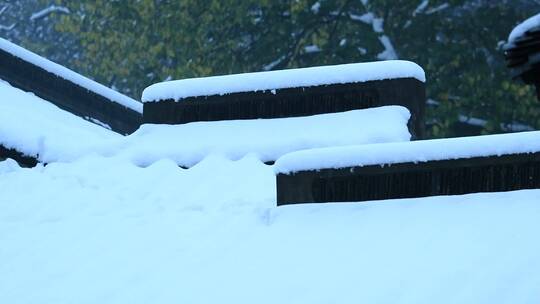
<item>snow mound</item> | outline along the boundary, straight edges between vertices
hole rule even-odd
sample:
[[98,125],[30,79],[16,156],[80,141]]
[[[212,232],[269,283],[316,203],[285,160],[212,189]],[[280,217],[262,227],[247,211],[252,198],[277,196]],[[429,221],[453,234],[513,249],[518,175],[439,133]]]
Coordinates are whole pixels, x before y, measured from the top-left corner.
[[20,167],[17,162],[11,159],[7,159],[4,161],[0,161],[0,174],[11,172],[20,169]]
[[143,111],[142,103],[107,87],[81,75],[65,67],[53,62],[2,38],[0,38],[0,49],[46,70],[62,78],[70,81],[95,93],[140,113]]
[[96,147],[113,140],[121,136],[60,109],[54,105],[32,94],[13,87],[4,81],[0,81],[0,144],[7,148],[12,148],[28,156],[36,157],[43,162],[49,162],[61,160],[68,161],[94,151]]
[[142,102],[153,102],[171,99],[177,101],[189,97],[220,95],[243,92],[260,91],[334,84],[350,83],[399,78],[415,78],[425,83],[425,74],[422,68],[413,62],[397,60],[388,61],[337,65],[295,69],[250,73],[188,79],[171,81],[154,84],[144,90],[142,96]]
[[86,157],[73,163],[57,163],[31,169],[22,169],[0,174],[0,303],[130,303],[343,303],[535,303],[540,293],[540,244],[537,240],[540,229],[540,190],[347,204],[300,205],[275,208],[275,177],[272,169],[250,156],[234,162],[212,155],[189,170],[179,169],[174,162],[163,160],[141,169],[123,158]]
[[342,168],[359,166],[379,165],[412,162],[421,162],[451,159],[496,156],[507,154],[515,154],[540,152],[540,131],[456,138],[425,140],[402,143],[388,143],[357,146],[335,147],[298,151],[286,155],[276,161],[276,173],[288,174],[292,172],[332,168]]
[[253,153],[263,162],[274,161],[283,155],[298,150],[322,147],[356,145],[370,143],[409,141],[411,136],[408,130],[407,124],[410,114],[406,108],[399,106],[387,106],[377,108],[303,117],[205,122],[197,122],[180,125],[144,125],[136,132],[120,141],[109,154],[122,156],[132,160],[138,165],[145,166],[163,158],[168,158],[185,167],[190,167],[211,154],[220,154],[232,160],[236,160]]
[[540,13],[538,14],[533,16],[527,19],[513,29],[508,38],[508,42],[510,43],[514,42],[517,38],[525,34],[525,33],[531,29],[536,27],[540,27]]

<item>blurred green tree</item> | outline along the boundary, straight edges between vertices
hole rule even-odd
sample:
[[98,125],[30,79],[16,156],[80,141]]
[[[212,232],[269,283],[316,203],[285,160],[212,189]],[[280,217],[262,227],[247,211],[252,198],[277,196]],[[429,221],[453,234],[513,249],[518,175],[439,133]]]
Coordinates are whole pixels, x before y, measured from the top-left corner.
[[32,0],[0,1],[0,36],[13,42],[21,45],[55,61],[61,62],[65,64],[80,53],[78,46],[76,37],[69,33],[62,33],[55,30],[54,26],[59,20],[61,15],[69,14],[70,12],[66,7],[55,5],[54,0]]
[[137,98],[145,86],[162,80],[243,72],[390,59],[403,59],[415,61],[425,69],[427,76],[430,133],[434,137],[513,131],[540,127],[540,105],[535,99],[532,89],[510,80],[505,67],[501,47],[512,28],[533,12],[540,11],[540,3],[534,1],[508,0],[495,1],[483,0],[221,0],[102,0],[78,2],[58,0],[58,5],[67,6],[72,13],[64,15],[56,30],[78,36],[83,52],[75,63],[77,68],[103,82]]

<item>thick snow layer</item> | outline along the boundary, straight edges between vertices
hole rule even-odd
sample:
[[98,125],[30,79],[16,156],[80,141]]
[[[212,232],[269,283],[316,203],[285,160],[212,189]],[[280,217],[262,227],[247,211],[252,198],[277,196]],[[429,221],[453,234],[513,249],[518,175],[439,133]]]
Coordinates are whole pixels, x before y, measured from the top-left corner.
[[143,169],[119,158],[89,157],[69,164],[59,163],[32,169],[13,168],[13,163],[0,162],[0,168],[12,167],[0,174],[0,303],[116,303],[273,303],[315,304],[320,303],[453,303],[510,303],[514,304],[537,303],[540,298],[540,220],[540,190],[348,204],[299,205],[275,208],[275,179],[272,168],[251,157],[232,162],[216,156],[208,158],[189,170],[179,169],[174,162],[164,160]]
[[399,106],[387,106],[383,107],[337,113],[291,118],[243,120],[208,122],[197,122],[180,125],[144,125],[133,134],[120,140],[119,144],[108,150],[110,155],[123,155],[139,165],[145,166],[163,158],[171,159],[183,166],[190,167],[212,153],[220,154],[232,160],[239,159],[252,152],[262,161],[274,161],[285,154],[294,151],[322,147],[356,145],[369,143],[396,142],[411,140],[407,125],[410,114],[406,108]]
[[15,56],[33,64],[74,83],[95,93],[103,96],[126,107],[141,113],[143,110],[142,103],[120,93],[81,75],[67,68],[42,57],[19,46],[12,43],[0,37],[0,49],[10,53]]
[[526,33],[529,30],[535,27],[540,27],[540,13],[538,14],[533,16],[529,18],[514,28],[510,34],[508,38],[508,42],[513,42],[519,37]]
[[171,81],[154,84],[144,90],[142,96],[142,102],[152,102],[171,99],[177,101],[189,97],[221,95],[232,93],[257,91],[336,84],[362,82],[376,80],[399,78],[415,78],[421,81],[425,82],[425,74],[422,68],[413,62],[396,60],[388,61],[339,65],[261,72],[188,79]]
[[421,162],[451,159],[491,156],[498,156],[506,154],[540,152],[540,131],[528,132],[444,139],[426,140],[403,143],[390,143],[355,146],[321,148],[294,152],[286,155],[276,161],[276,173],[283,173],[287,174],[292,172],[330,168],[343,168],[357,166],[379,165],[412,162]]
[[70,160],[91,152],[98,146],[101,146],[122,136],[91,123],[60,109],[54,105],[30,93],[25,92],[11,86],[7,82],[0,81],[0,144],[7,148],[12,148],[29,156],[37,156],[41,162],[48,162],[62,160]]

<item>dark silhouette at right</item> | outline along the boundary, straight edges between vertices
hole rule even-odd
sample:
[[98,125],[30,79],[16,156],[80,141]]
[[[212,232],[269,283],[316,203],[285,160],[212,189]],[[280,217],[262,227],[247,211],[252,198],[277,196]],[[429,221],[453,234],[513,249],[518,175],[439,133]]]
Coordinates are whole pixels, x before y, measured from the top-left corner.
[[538,99],[540,102],[540,25],[529,29],[509,43],[505,45],[504,49],[508,68],[509,68],[513,79],[522,80],[525,84],[535,85]]

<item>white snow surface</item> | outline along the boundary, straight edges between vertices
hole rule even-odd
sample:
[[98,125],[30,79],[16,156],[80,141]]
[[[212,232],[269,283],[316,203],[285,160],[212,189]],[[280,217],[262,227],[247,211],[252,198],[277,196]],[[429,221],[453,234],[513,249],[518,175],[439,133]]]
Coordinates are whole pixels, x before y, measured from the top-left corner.
[[27,93],[11,86],[6,82],[0,80],[0,144],[7,148],[12,148],[29,156],[37,156],[40,161],[49,162],[61,159],[65,161],[71,160],[92,152],[96,148],[123,137],[63,110],[31,93]]
[[103,96],[111,100],[135,111],[142,113],[142,103],[135,100],[114,90],[81,75],[65,67],[53,62],[30,51],[10,42],[6,39],[0,38],[0,49],[10,53],[15,56],[42,68],[60,77],[70,81],[99,95]]
[[358,203],[298,205],[275,208],[275,177],[272,169],[250,156],[235,162],[213,155],[189,170],[180,169],[174,162],[163,160],[143,169],[124,159],[90,156],[71,163],[57,163],[30,169],[17,168],[12,161],[0,163],[0,303],[20,304],[25,303],[116,303],[292,303],[296,304],[339,303],[427,303],[534,304],[540,300],[540,220],[540,190]]
[[288,174],[292,172],[311,170],[337,168],[344,168],[358,166],[381,165],[411,162],[423,162],[440,160],[492,156],[498,156],[508,154],[540,152],[540,131],[468,137],[414,141],[406,143],[388,143],[314,149],[293,152],[282,157],[275,162],[276,173]]
[[219,95],[234,93],[314,86],[323,85],[362,82],[367,81],[410,77],[425,82],[425,74],[422,68],[413,62],[398,60],[391,60],[387,61],[349,64],[273,71],[207,77],[179,80],[157,83],[150,86],[143,91],[142,102],[153,102],[170,99],[178,101],[188,97]]
[[526,33],[529,30],[535,27],[539,27],[540,25],[540,13],[537,14],[527,19],[523,22],[521,23],[512,30],[508,38],[508,42],[512,43],[513,42],[519,37]]
[[146,166],[163,158],[171,159],[181,166],[190,167],[211,154],[220,154],[232,160],[237,160],[251,153],[263,162],[274,161],[285,154],[299,150],[325,147],[355,145],[373,143],[409,141],[411,136],[406,125],[411,115],[406,108],[399,106],[387,106],[377,108],[303,117],[268,119],[242,120],[207,122],[197,122],[180,125],[143,125],[135,133],[120,139],[116,145],[104,150],[108,155],[121,155],[142,166]]

